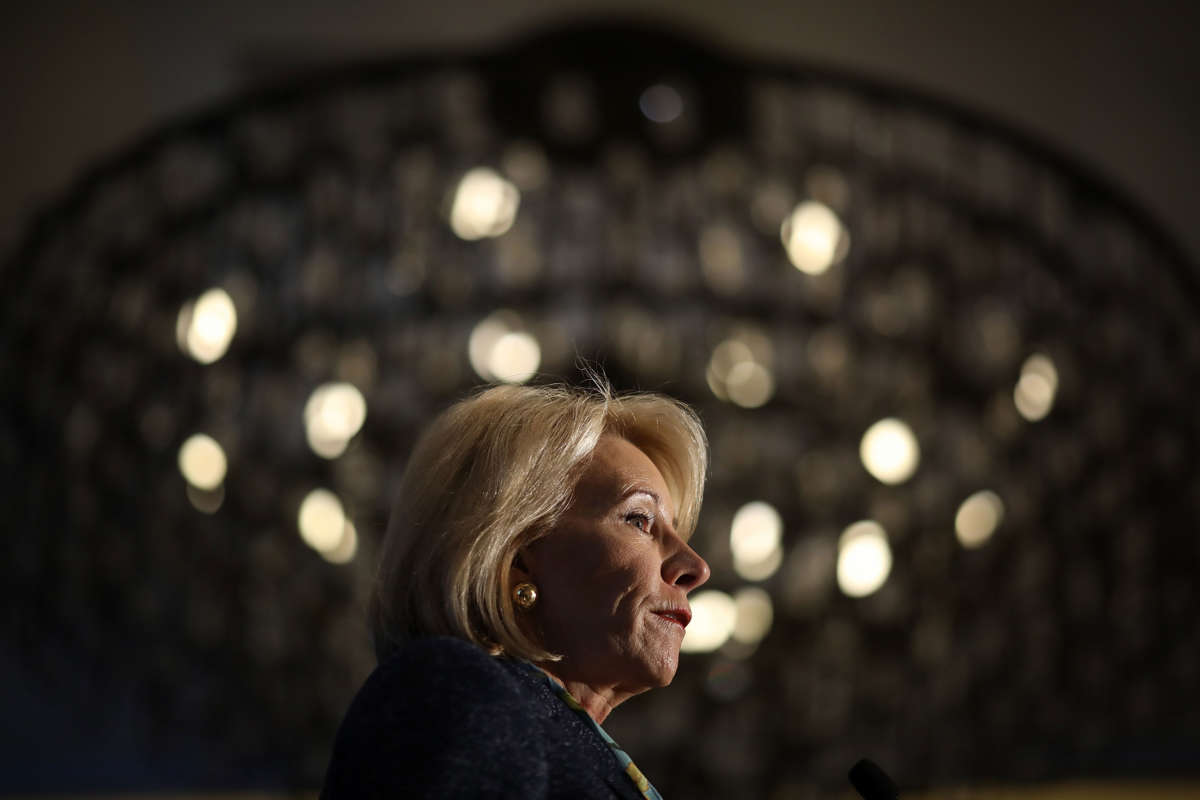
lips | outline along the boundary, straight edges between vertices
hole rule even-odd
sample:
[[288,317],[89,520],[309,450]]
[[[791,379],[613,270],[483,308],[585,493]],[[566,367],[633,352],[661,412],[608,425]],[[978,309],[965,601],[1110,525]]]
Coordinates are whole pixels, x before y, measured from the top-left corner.
[[668,609],[653,611],[654,614],[677,624],[685,629],[690,622],[692,616],[690,611],[686,608],[680,608],[676,609]]

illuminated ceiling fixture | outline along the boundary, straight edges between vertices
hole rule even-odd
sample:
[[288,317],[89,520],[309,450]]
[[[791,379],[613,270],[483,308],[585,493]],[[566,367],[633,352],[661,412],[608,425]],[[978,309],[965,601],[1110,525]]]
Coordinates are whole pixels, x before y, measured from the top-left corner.
[[180,448],[178,456],[179,470],[190,485],[202,490],[210,491],[219,488],[226,477],[227,461],[223,448],[211,436],[197,433],[188,438]]
[[224,289],[214,288],[205,292],[193,301],[184,302],[177,317],[176,338],[181,350],[199,363],[210,364],[218,360],[226,353],[237,329],[237,313],[233,301]]
[[754,501],[743,506],[735,513],[731,526],[730,543],[735,571],[744,579],[756,581],[766,579],[776,571],[782,562],[783,553],[781,543],[783,525],[780,515],[770,504],[760,501]]
[[860,455],[863,465],[872,476],[886,484],[899,484],[909,479],[917,468],[920,458],[920,451],[917,440],[910,427],[900,419],[886,418],[875,423],[864,433],[860,445]]
[[1027,358],[1022,367],[1020,377],[1014,389],[1013,398],[1015,406],[1022,417],[1031,422],[1039,421],[1048,415],[1053,406],[1058,388],[1058,372],[1052,360],[1046,355],[1035,353]]
[[737,606],[735,601],[729,594],[716,590],[702,590],[690,596],[690,606],[693,616],[682,641],[681,650],[685,652],[709,652],[720,648],[732,636],[737,620]]
[[876,521],[866,520],[852,524],[844,530],[839,540],[837,567],[837,582],[843,593],[851,597],[865,597],[875,592],[883,585],[890,573],[892,565],[892,556],[885,530]]
[[798,270],[810,275],[820,275],[845,257],[849,248],[849,236],[838,217],[828,206],[816,201],[805,201],[796,206],[781,225],[780,236],[789,259]]
[[451,228],[460,238],[470,241],[500,236],[511,228],[516,217],[520,201],[520,193],[517,187],[490,168],[479,167],[471,170],[464,175],[457,186],[452,203],[449,218]]
[[772,368],[773,350],[769,338],[764,334],[746,325],[714,347],[706,372],[706,379],[710,388],[718,398],[748,409],[758,408],[766,404],[774,394],[775,384]]
[[762,588],[752,586],[740,589],[734,595],[736,618],[731,635],[734,640],[747,645],[754,645],[760,642],[771,629],[774,612],[770,594]]
[[304,420],[307,440],[312,450],[321,457],[329,459],[336,458],[344,453],[350,441],[361,430],[366,414],[366,402],[361,392],[352,384],[345,382],[322,384],[310,396],[304,408]]
[[500,310],[490,315],[475,326],[470,335],[468,345],[468,357],[477,375],[485,380],[517,384],[524,383],[536,374],[541,358],[541,350],[537,339],[525,329],[520,317],[512,311]]
[[346,535],[348,521],[341,501],[336,494],[326,489],[318,488],[309,492],[301,503],[298,515],[298,527],[302,540],[319,553],[324,554],[337,552],[343,546],[343,539]]
[[999,496],[992,491],[984,490],[972,494],[960,505],[955,517],[955,532],[958,540],[964,548],[973,549],[983,546],[992,536],[1002,520],[1004,513],[1004,506]]

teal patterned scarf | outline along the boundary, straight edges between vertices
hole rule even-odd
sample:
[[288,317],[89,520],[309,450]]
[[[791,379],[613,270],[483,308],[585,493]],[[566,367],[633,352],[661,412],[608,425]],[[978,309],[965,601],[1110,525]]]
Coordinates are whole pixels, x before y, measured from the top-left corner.
[[625,772],[631,779],[646,800],[664,800],[660,794],[635,764],[630,757],[603,729],[568,691],[552,677],[542,671],[546,679],[558,695],[568,706],[585,719],[599,734],[608,745]]

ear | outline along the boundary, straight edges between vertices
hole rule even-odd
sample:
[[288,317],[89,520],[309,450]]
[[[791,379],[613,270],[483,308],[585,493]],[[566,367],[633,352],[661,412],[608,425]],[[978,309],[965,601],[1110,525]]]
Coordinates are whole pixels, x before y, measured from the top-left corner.
[[525,581],[537,583],[536,576],[543,573],[542,566],[544,553],[542,545],[545,537],[539,537],[519,549],[513,558],[511,573],[514,583]]
[[527,560],[524,551],[519,551],[514,558],[510,574],[510,579],[513,585],[523,582],[532,580],[532,576],[530,571],[526,564]]

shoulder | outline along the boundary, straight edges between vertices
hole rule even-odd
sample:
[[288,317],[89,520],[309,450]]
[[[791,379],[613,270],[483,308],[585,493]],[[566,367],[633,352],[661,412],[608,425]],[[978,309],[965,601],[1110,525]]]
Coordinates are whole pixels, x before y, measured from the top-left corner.
[[491,655],[472,643],[450,637],[428,637],[413,641],[379,666],[368,680],[363,691],[374,693],[383,692],[390,697],[420,700],[423,704],[444,705],[452,703],[464,710],[475,708],[493,713],[513,713],[524,707],[525,689],[514,673],[516,665]]
[[365,716],[377,724],[387,724],[392,735],[402,734],[416,721],[428,716],[436,716],[439,727],[457,725],[467,727],[476,722],[482,725],[513,715],[522,716],[526,708],[526,689],[514,675],[513,666],[487,653],[472,643],[450,637],[425,637],[406,643],[399,651],[379,665],[369,677],[353,702],[347,716],[348,724],[354,717]]
[[376,674],[385,676],[397,673],[404,674],[420,672],[436,673],[449,668],[453,672],[499,676],[507,672],[500,658],[488,654],[478,645],[450,636],[426,636],[410,640],[376,667]]
[[379,665],[381,670],[401,669],[434,671],[442,669],[481,675],[488,675],[499,679],[508,674],[505,660],[490,654],[476,644],[450,636],[429,636],[410,640],[395,654]]
[[519,666],[492,656],[471,643],[447,637],[431,637],[410,641],[371,674],[352,703],[337,735],[323,794],[324,798],[385,796],[400,791],[407,796],[492,795],[527,794],[544,776],[544,759],[538,739],[528,734],[538,727],[526,684],[517,677]]

